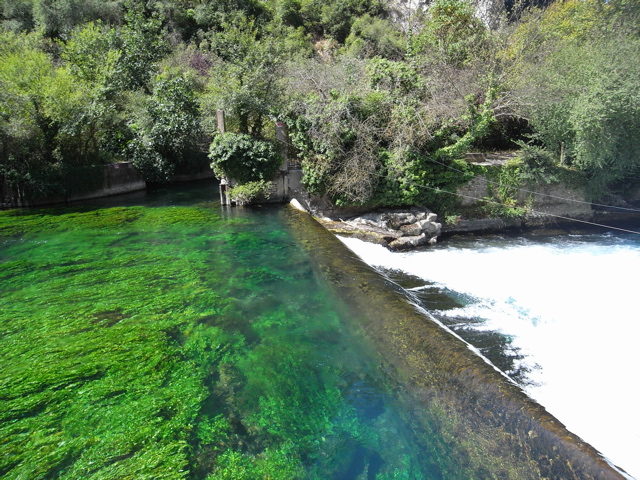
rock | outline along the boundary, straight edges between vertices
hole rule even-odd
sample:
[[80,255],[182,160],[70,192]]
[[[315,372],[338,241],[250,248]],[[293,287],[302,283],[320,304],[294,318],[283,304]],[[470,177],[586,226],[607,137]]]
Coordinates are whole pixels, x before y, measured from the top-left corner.
[[324,222],[326,227],[335,233],[353,236],[369,241],[387,246],[390,250],[404,250],[435,243],[436,237],[440,234],[441,224],[435,222],[438,216],[423,206],[414,206],[409,208],[399,210],[387,209],[376,212],[370,212],[338,222]]
[[401,231],[402,236],[417,236],[422,235],[423,231],[419,223],[411,223],[413,224],[406,225],[402,225],[399,229],[400,233]]
[[417,220],[416,216],[410,212],[400,212],[396,213],[389,213],[388,216],[389,218],[387,222],[388,227],[394,229],[398,230],[402,226],[411,224],[416,222]]
[[430,237],[424,234],[417,236],[409,236],[401,237],[389,243],[388,248],[392,250],[405,250],[429,244]]
[[417,225],[421,230],[421,231],[430,236],[436,236],[440,234],[441,228],[441,224],[428,220],[422,220],[417,223]]

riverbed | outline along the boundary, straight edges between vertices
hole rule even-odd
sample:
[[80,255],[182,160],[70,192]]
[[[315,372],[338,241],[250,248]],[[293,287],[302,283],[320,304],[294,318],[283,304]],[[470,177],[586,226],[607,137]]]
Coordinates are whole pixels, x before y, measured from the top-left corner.
[[603,233],[514,236],[493,236],[450,239],[432,248],[405,253],[392,253],[382,247],[349,238],[341,239],[360,257],[406,289],[407,294],[456,334],[463,338],[574,432],[636,478],[640,478],[640,415],[638,411],[637,374],[640,364],[637,344],[640,333],[635,275],[640,267],[640,235]]

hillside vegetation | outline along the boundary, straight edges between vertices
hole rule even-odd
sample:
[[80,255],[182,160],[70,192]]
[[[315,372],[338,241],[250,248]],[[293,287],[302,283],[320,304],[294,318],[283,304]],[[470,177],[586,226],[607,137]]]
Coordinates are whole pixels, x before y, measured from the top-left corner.
[[[274,166],[274,120],[288,124],[293,149],[303,166],[305,183],[310,192],[330,197],[336,204],[397,205],[421,203],[441,213],[455,211],[455,197],[441,193],[469,180],[479,170],[460,160],[466,151],[519,150],[511,168],[517,177],[550,181],[569,171],[593,200],[637,190],[640,168],[640,5],[632,0],[559,0],[544,8],[515,4],[488,27],[474,15],[474,7],[463,0],[435,0],[428,10],[400,15],[380,0],[157,0],[0,0],[0,176],[13,202],[74,189],[93,165],[131,159],[149,182],[168,182],[176,174],[196,171],[213,161],[216,171],[224,171],[222,160],[247,149],[269,170]],[[230,138],[217,138],[216,109],[225,109]],[[263,180],[262,172],[244,175],[248,180]]]

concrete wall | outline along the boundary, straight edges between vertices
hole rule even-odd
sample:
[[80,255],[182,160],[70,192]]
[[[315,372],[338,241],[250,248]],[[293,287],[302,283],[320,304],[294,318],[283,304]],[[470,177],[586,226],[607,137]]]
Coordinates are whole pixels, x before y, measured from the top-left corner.
[[[531,201],[531,206],[534,211],[547,214],[582,218],[592,216],[592,209],[590,203],[586,201],[583,193],[564,184],[552,184],[541,183],[520,188],[517,200],[521,205],[528,205]],[[460,200],[462,205],[466,207],[484,203],[477,200],[489,197],[489,183],[485,176],[478,176],[466,184],[458,188],[457,193],[462,196]]]
[[78,194],[43,197],[26,202],[24,206],[36,206],[60,203],[71,201],[84,200],[132,192],[146,189],[146,183],[141,174],[136,170],[131,162],[122,162],[103,166],[103,182],[100,188]]
[[[262,203],[286,203],[293,199],[301,195],[304,190],[302,183],[303,172],[299,169],[291,169],[289,170],[280,170],[275,178],[271,183],[271,187],[267,198],[258,198],[251,202],[259,204]],[[229,205],[234,204],[231,199],[228,193],[228,187],[235,185],[235,180],[223,180],[220,185],[220,200],[222,205]]]

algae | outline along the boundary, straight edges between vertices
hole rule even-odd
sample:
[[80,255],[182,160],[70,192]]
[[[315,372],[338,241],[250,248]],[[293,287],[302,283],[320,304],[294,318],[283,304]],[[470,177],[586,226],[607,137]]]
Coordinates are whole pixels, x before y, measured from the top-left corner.
[[375,358],[345,329],[345,309],[313,271],[308,254],[288,231],[282,209],[224,211],[215,203],[198,198],[171,205],[161,204],[106,207],[78,207],[0,212],[0,362],[0,475],[4,478],[169,479],[428,478],[410,438],[396,433],[407,430],[384,386],[377,384]]

